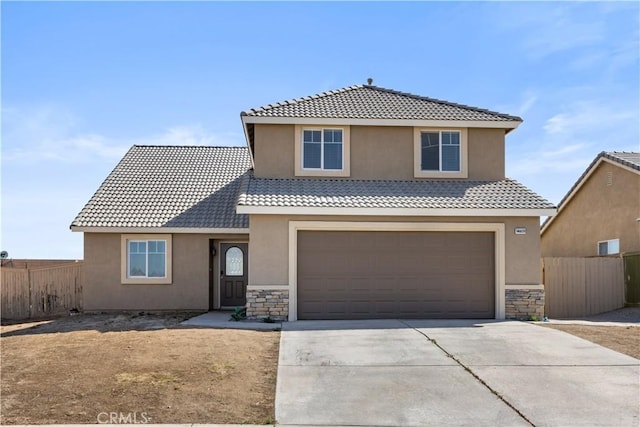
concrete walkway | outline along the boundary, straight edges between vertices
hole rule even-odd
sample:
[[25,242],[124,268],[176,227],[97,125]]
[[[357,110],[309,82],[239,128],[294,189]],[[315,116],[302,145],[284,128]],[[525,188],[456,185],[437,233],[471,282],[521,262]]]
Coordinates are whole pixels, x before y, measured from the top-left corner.
[[476,426],[637,426],[640,421],[640,361],[559,331],[521,322],[471,321],[417,321],[376,320],[372,321],[302,321],[283,324],[276,395],[276,419],[280,425],[419,426],[425,425]]
[[281,322],[269,323],[243,320],[241,321],[237,321],[231,320],[232,311],[212,311],[196,316],[180,323],[180,325],[186,326],[207,327],[211,328],[228,329],[262,330],[279,330],[282,326]]

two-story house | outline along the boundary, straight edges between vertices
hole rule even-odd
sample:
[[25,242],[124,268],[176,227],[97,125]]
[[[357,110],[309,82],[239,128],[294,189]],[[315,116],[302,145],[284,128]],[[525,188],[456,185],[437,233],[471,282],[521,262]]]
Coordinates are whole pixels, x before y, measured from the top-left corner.
[[205,310],[247,305],[247,316],[298,319],[445,318],[519,318],[543,314],[544,288],[541,283],[539,217],[555,214],[554,206],[516,181],[505,178],[505,136],[522,122],[518,117],[386,89],[370,85],[359,85],[253,109],[240,113],[248,147],[133,146],[73,222],[71,229],[85,233],[85,310]]

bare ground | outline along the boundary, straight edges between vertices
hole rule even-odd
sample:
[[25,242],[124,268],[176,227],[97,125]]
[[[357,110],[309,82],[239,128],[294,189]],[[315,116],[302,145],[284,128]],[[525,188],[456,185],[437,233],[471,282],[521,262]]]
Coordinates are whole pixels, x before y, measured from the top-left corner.
[[571,334],[624,354],[640,359],[640,326],[602,326],[580,325],[557,325],[552,324],[543,326],[560,330]]
[[81,315],[44,322],[33,322],[4,325],[0,328],[1,380],[2,399],[0,420],[1,424],[96,423],[99,416],[104,421],[110,412],[132,417],[129,421],[160,423],[274,423],[274,401],[279,339],[279,332],[263,332],[225,329],[183,328],[177,325],[190,315],[171,315]]
[[[640,307],[628,307],[622,309],[578,319],[580,324],[572,324],[568,321],[564,320],[562,324],[545,324],[537,323],[543,326],[563,331],[582,338],[627,355],[640,359]],[[624,323],[618,327],[615,322]],[[601,322],[606,323],[606,326],[597,324]],[[630,323],[637,323],[637,326],[628,325]]]

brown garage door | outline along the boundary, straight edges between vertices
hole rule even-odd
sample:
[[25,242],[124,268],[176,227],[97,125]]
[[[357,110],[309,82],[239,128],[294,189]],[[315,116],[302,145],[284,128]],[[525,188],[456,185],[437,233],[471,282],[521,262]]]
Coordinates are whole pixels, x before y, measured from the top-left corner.
[[299,319],[443,318],[495,318],[494,234],[490,232],[392,232],[298,231],[297,297]]

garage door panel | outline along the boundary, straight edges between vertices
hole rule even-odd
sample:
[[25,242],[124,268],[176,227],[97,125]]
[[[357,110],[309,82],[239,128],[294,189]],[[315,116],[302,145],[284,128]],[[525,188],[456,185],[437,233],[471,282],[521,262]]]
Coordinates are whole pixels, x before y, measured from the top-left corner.
[[356,232],[299,231],[298,236],[298,319],[396,318],[494,318],[494,234],[487,232]]

